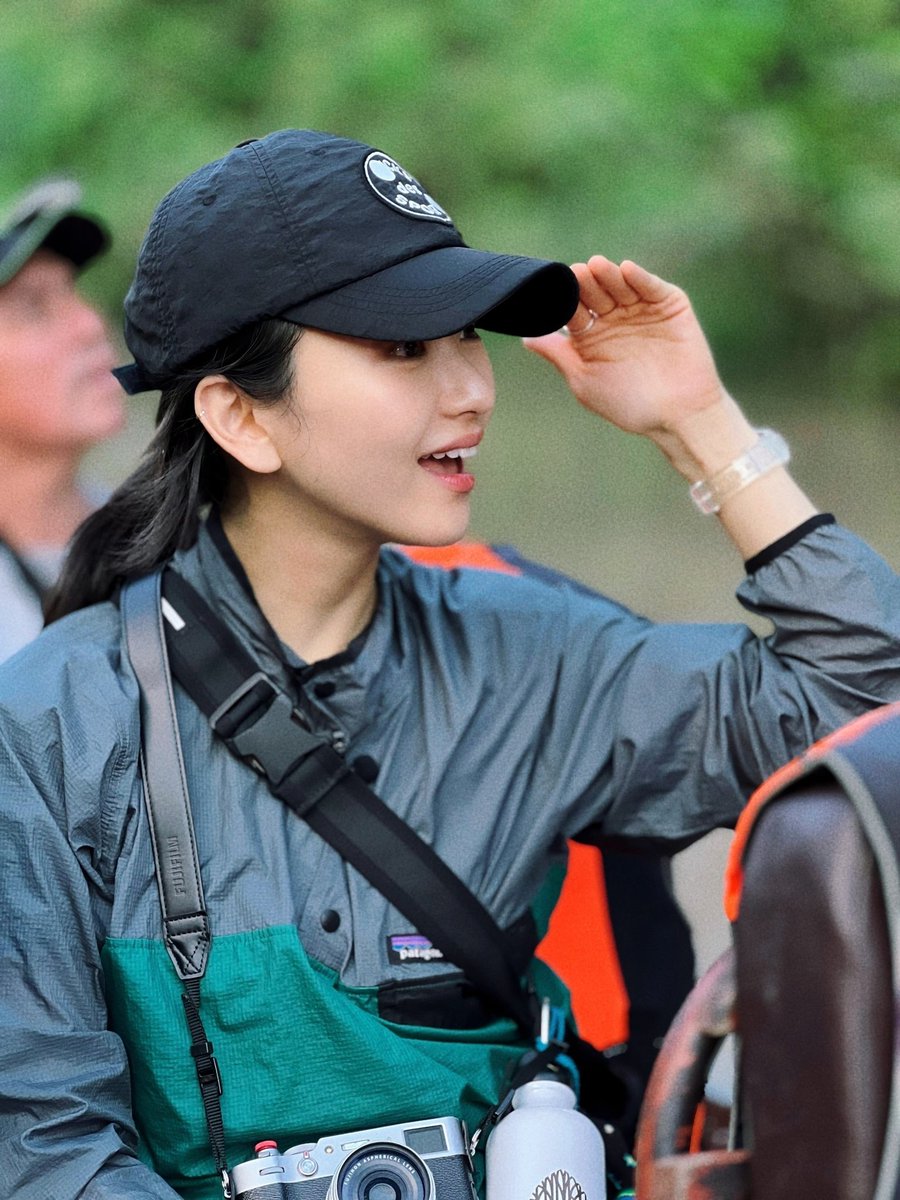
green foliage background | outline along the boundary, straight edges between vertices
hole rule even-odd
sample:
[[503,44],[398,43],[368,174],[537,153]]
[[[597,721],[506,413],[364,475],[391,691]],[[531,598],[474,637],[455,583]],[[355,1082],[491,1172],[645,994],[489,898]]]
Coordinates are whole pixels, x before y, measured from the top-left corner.
[[[897,399],[900,388],[900,13],[894,0],[458,0],[100,0],[3,0],[0,16],[0,199],[46,172],[72,172],[84,183],[87,205],[105,217],[115,233],[114,251],[85,278],[116,324],[143,230],[156,201],[186,173],[246,138],[294,124],[341,132],[384,148],[421,178],[476,246],[574,260],[595,252],[634,258],[687,287],[710,335],[724,378],[757,420],[785,429],[795,446],[798,472],[820,499],[900,562]],[[741,569],[652,451],[575,410],[552,371],[507,340],[493,339],[501,405],[482,460],[475,533],[509,541],[571,570],[657,616],[728,615],[728,594]],[[130,439],[99,456],[96,467],[112,478],[128,468],[148,429],[149,409],[137,402]]]

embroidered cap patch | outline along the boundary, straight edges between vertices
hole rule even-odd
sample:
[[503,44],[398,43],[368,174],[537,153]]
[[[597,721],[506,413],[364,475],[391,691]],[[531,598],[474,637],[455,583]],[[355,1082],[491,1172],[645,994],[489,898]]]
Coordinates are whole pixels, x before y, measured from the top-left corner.
[[369,154],[364,163],[364,173],[367,182],[379,199],[389,206],[411,217],[452,224],[451,218],[423,188],[421,184],[392,158],[381,152],[376,151]]
[[393,964],[411,964],[422,963],[426,964],[435,961],[441,961],[445,958],[443,952],[432,944],[429,939],[421,935],[413,933],[391,935],[387,937],[388,949],[388,960]]

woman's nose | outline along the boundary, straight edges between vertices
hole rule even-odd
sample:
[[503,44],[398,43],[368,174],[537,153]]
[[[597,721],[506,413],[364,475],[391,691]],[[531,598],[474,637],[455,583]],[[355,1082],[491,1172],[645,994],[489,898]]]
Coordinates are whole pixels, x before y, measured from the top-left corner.
[[489,414],[494,407],[495,393],[492,369],[486,352],[480,347],[480,353],[473,353],[473,349],[464,347],[461,352],[456,350],[454,360],[445,374],[442,390],[442,397],[445,408],[455,415],[470,412],[480,415]]

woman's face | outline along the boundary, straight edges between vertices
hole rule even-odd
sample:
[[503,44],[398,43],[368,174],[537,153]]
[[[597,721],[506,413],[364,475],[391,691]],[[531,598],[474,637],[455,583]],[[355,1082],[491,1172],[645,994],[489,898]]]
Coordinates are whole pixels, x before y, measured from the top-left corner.
[[388,342],[364,340],[306,329],[294,349],[295,381],[292,407],[262,410],[258,413],[278,451],[282,462],[276,486],[287,488],[292,508],[299,504],[303,526],[367,541],[441,545],[461,538],[469,520],[469,497],[475,482],[470,460],[482,437],[494,405],[493,375],[487,352],[474,329],[428,342]]

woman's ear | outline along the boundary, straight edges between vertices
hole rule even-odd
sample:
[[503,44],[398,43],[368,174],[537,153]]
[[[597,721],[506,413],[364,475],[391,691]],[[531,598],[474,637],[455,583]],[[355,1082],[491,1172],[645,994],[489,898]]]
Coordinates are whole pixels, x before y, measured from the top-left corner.
[[214,441],[228,454],[248,469],[260,473],[271,473],[282,467],[282,459],[265,426],[257,420],[258,409],[248,397],[228,379],[219,374],[203,377],[195,389],[194,404],[197,417]]

